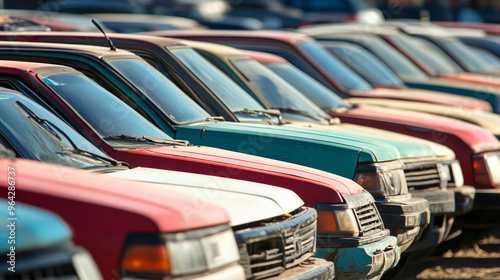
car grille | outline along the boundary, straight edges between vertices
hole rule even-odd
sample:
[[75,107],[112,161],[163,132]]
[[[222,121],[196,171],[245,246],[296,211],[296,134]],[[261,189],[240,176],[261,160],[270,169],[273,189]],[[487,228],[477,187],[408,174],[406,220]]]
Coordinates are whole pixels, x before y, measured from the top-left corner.
[[279,274],[286,269],[297,265],[313,255],[315,251],[316,226],[317,215],[315,211],[305,207],[291,213],[293,217],[285,216],[279,217],[243,228],[235,230],[235,234],[238,244],[240,252],[240,263],[245,269],[246,279],[260,279]]
[[404,171],[407,183],[408,188],[411,192],[411,190],[417,190],[433,188],[440,188],[442,182],[441,181],[440,174],[436,163],[418,164],[413,163],[411,164],[406,164],[405,162],[405,167]]
[[372,231],[376,231],[384,229],[383,223],[374,203],[370,203],[355,208],[355,213],[359,222],[361,229],[361,233],[364,235],[370,234]]
[[73,266],[70,262],[69,264],[64,264],[47,267],[43,267],[22,272],[8,273],[0,276],[0,280],[63,280],[77,280],[79,279]]

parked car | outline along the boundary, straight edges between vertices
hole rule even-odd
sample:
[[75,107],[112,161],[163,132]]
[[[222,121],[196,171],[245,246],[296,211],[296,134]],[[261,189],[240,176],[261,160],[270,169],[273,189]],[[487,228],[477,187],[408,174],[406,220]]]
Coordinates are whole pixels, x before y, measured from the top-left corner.
[[[2,221],[6,224],[0,228],[0,251],[2,255],[1,273],[0,277],[4,279],[20,279],[27,275],[41,275],[45,277],[72,278],[86,280],[102,280],[102,277],[92,257],[87,251],[73,243],[71,230],[61,218],[48,211],[22,203],[16,203],[15,191],[16,187],[16,175],[17,171],[14,166],[1,165],[5,167],[2,172],[2,187],[6,190],[6,194],[0,201]],[[4,157],[8,151],[2,147],[0,152]]]
[[[197,117],[202,116],[202,120],[195,120],[201,124],[181,125],[175,123],[176,137],[183,138],[187,136],[197,144],[208,143],[212,145],[250,153],[255,153],[273,158],[284,159],[288,161],[296,161],[314,167],[320,167],[326,171],[338,169],[338,172],[352,173],[348,178],[353,178],[357,164],[350,165],[351,170],[344,167],[340,170],[337,165],[341,162],[324,162],[320,159],[325,159],[325,151],[344,155],[351,158],[351,150],[356,153],[353,161],[373,162],[373,157],[364,159],[363,151],[371,150],[373,154],[377,154],[377,160],[382,164],[390,164],[390,161],[397,159],[397,153],[395,149],[385,143],[371,144],[372,140],[359,139],[358,143],[363,146],[362,155],[359,159],[359,151],[353,139],[335,138],[330,134],[324,134],[319,131],[312,133],[295,128],[286,128],[270,127],[247,124],[215,123],[204,120],[210,115],[191,109],[187,111],[177,105],[175,110],[192,113]],[[48,44],[26,44],[25,52],[18,48],[24,44],[16,43],[16,59],[53,61],[54,52],[50,51],[48,47],[54,49],[56,54],[64,52],[65,60],[57,60],[58,63],[75,64],[80,70],[85,68],[82,64],[68,59],[73,55],[81,61],[87,60],[92,63],[97,62],[101,64],[100,68],[87,68],[86,73],[91,73],[93,78],[102,83],[108,81],[110,77],[114,79],[115,94],[125,97],[124,93],[120,93],[117,88],[128,88],[132,94],[145,94],[134,87],[127,86],[127,82],[136,82],[136,78],[142,80],[146,78],[151,81],[162,81],[162,87],[148,87],[157,91],[171,83],[141,60],[133,57],[130,53],[122,51],[114,51],[110,53],[104,48]],[[369,256],[361,261],[382,261],[388,265],[378,270],[371,270],[359,269],[356,273],[377,275],[396,264],[392,255],[394,243],[387,243],[387,237],[382,237],[379,241],[360,246],[352,244],[345,247],[345,251],[362,253]],[[133,62],[136,66],[144,67],[154,78],[142,75],[146,72],[141,71],[131,76],[128,70],[136,70],[138,67],[128,68],[125,72],[121,66],[113,68],[106,61],[106,53],[112,55],[114,63],[121,56],[120,62]],[[445,156],[449,156],[449,150],[441,146],[430,146],[426,143],[416,145],[420,151],[435,155],[434,149],[443,150]],[[383,260],[372,257],[372,253],[382,247],[386,248],[389,257]],[[396,141],[403,151],[413,151],[416,139],[411,139],[411,145]],[[181,92],[173,88],[167,92],[170,102],[181,96],[174,97]],[[323,248],[318,249],[317,255],[322,256],[331,250],[328,241]],[[185,108],[199,108],[192,100],[183,100]],[[309,147],[313,149],[296,149],[297,153],[291,154],[287,152],[290,147],[302,147]],[[173,113],[172,117],[182,116],[162,105],[162,110]],[[29,49],[40,45],[45,51],[30,52]],[[352,255],[346,253],[338,256],[342,259],[352,259]],[[125,75],[129,80],[125,80],[114,71],[122,69],[121,75]],[[139,83],[138,88],[147,91],[143,84]],[[331,260],[335,259],[337,255],[329,255]],[[402,172],[397,174],[392,176],[402,176]],[[326,238],[325,241],[337,239]],[[452,196],[450,203],[454,205]],[[367,267],[364,263],[359,266]],[[203,136],[200,140],[200,131]],[[313,156],[319,153],[320,157]],[[342,251],[336,248],[337,253]],[[342,166],[346,165],[344,160]],[[307,153],[308,157],[303,157]],[[3,55],[10,52],[6,51]],[[449,194],[452,192],[443,192]]]
[[[403,78],[408,86],[426,89],[431,88],[446,91],[450,90],[450,86],[455,88],[450,92],[459,95],[477,98],[489,102],[495,113],[500,112],[500,91],[497,86],[483,85],[489,79],[478,75],[464,73],[456,74],[461,72],[460,68],[451,60],[443,60],[442,56],[436,54],[436,48],[426,41],[413,38],[399,32],[393,28],[386,27],[382,27],[374,29],[353,25],[343,25],[341,26],[327,26],[301,30],[301,32],[311,35],[320,40],[329,41],[327,40],[348,41],[360,45],[374,53]],[[421,69],[427,75],[431,76],[431,80],[422,80],[422,72],[416,76],[415,71],[403,74],[399,72],[403,69],[410,70],[407,66],[409,60]],[[373,37],[366,39],[366,34],[375,36],[384,40],[386,44],[382,45],[379,40],[375,41]],[[352,34],[359,34],[359,39],[354,39]],[[395,55],[394,49],[398,50],[399,55]],[[390,44],[391,48],[387,48]],[[402,61],[406,61],[403,65]]]
[[[342,121],[347,123],[364,124],[393,131],[406,133],[414,136],[439,142],[453,148],[465,174],[465,184],[476,186],[475,207],[473,212],[456,219],[460,225],[476,228],[481,227],[490,227],[496,224],[498,220],[494,214],[496,207],[495,199],[498,187],[489,184],[483,185],[483,180],[478,177],[483,171],[477,169],[480,165],[470,158],[476,158],[481,154],[486,157],[489,149],[498,150],[499,146],[489,133],[481,132],[475,127],[468,124],[482,117],[490,118],[491,124],[499,122],[498,116],[486,112],[476,111],[468,112],[463,110],[460,114],[460,109],[447,109],[435,104],[430,107],[434,110],[443,112],[450,111],[457,113],[456,118],[464,118],[467,124],[435,116],[414,113],[391,109],[382,109],[372,106],[367,106],[362,103],[352,107],[345,103],[326,88],[281,58],[275,56],[259,54],[254,56],[297,88],[312,100],[324,106],[323,108],[333,117],[338,117]],[[494,166],[490,172],[490,182],[494,182]],[[414,106],[418,108],[419,103],[413,103],[399,106]],[[373,102],[378,106],[384,106],[384,102]],[[457,205],[465,200],[456,198]],[[479,141],[475,144],[469,141],[474,138]],[[483,134],[483,141],[475,137]],[[486,148],[483,152],[479,152],[481,146]],[[400,101],[384,101],[391,103]],[[409,126],[413,129],[405,131]],[[465,149],[471,153],[464,153]],[[423,107],[431,105],[419,105]],[[491,219],[485,218],[491,215]],[[405,100],[400,103],[407,103]],[[485,211],[489,213],[485,216]]]
[[347,67],[310,37],[298,33],[278,31],[239,32],[227,31],[207,31],[203,32],[191,31],[157,31],[142,33],[147,35],[167,36],[185,39],[208,41],[232,46],[238,48],[272,53],[284,57],[297,67],[319,81],[342,97],[358,97],[383,98],[416,101],[420,101],[466,107],[472,109],[491,107],[484,102],[476,99],[468,99],[474,102],[464,102],[462,97],[436,92],[410,89],[403,91],[381,88],[374,89],[370,84]]
[[[373,85],[397,88],[404,83],[398,76],[373,54],[359,46],[351,43],[344,42],[328,41],[323,45],[331,51],[340,59],[358,73],[368,80]],[[496,114],[482,110],[472,110],[435,104],[411,102],[405,101],[377,99],[378,98],[352,98],[344,101],[354,104],[368,104],[392,108],[396,108],[413,111],[423,112],[450,117],[478,125],[489,131],[500,139],[500,128],[496,124],[500,122],[500,117]]]
[[[315,248],[316,222],[317,215],[314,209],[302,207],[303,201],[291,191],[260,184],[230,179],[222,180],[216,177],[145,168],[128,169],[120,166],[109,166],[113,161],[101,153],[66,124],[32,101],[16,93],[3,91],[3,111],[11,118],[3,118],[1,131],[4,136],[3,143],[8,143],[8,147],[15,151],[17,156],[35,160],[55,163],[89,170],[100,173],[104,173],[103,177],[114,176],[142,182],[148,182],[162,194],[156,193],[157,199],[165,199],[172,193],[184,193],[191,203],[177,206],[179,212],[186,221],[204,213],[213,204],[222,207],[228,214],[237,240],[241,258],[231,259],[239,262],[245,269],[245,278],[295,275],[293,277],[331,277],[333,272],[331,263],[310,257],[314,254]],[[264,259],[257,257],[249,259],[253,254],[260,254],[266,250],[272,250],[275,254]],[[137,189],[119,189],[115,190],[136,197]],[[357,186],[357,197],[372,197]],[[23,136],[15,132],[14,125],[24,127]],[[274,261],[286,252],[288,256],[284,263]],[[294,242],[302,242],[300,247],[288,248]],[[148,186],[139,186],[143,192],[148,192]],[[36,138],[40,146],[31,145]],[[229,277],[242,277],[233,272]],[[106,191],[111,191],[107,186]]]

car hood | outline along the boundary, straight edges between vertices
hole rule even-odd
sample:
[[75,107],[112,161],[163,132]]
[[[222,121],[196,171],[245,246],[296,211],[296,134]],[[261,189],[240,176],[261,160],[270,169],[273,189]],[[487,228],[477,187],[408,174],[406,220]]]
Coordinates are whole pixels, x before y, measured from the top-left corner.
[[[4,176],[0,176],[0,187],[6,191],[8,185],[7,178],[8,167],[15,167],[17,180],[16,188],[17,198],[21,203],[24,198],[33,196],[24,193],[35,193],[43,196],[49,196],[63,205],[69,204],[73,201],[81,201],[93,209],[98,209],[103,206],[119,213],[129,213],[131,217],[137,217],[134,224],[129,225],[130,229],[143,232],[177,232],[229,223],[229,217],[224,209],[211,203],[204,203],[201,211],[184,212],[190,207],[199,206],[187,195],[174,191],[165,192],[163,186],[159,186],[115,178],[91,172],[51,164],[19,159],[14,160],[0,160],[0,170],[4,170]],[[67,210],[64,206],[55,206]],[[40,200],[41,204],[46,203]]]
[[413,101],[422,102],[433,103],[452,106],[461,107],[472,109],[482,109],[491,110],[491,107],[488,102],[474,98],[428,90],[407,88],[402,89],[378,88],[371,91],[350,91],[352,97],[378,98]]
[[480,126],[487,130],[497,137],[500,137],[500,115],[482,110],[472,110],[463,108],[420,102],[403,101],[372,98],[352,98],[345,101],[353,104],[374,105],[372,106],[400,109],[420,112],[443,116],[460,120]]
[[396,123],[405,123],[409,128],[416,129],[426,129],[438,131],[455,135],[471,148],[476,153],[487,151],[500,149],[500,144],[493,134],[479,126],[450,118],[417,112],[366,105],[361,105],[357,108],[352,110],[347,114],[352,114],[359,117],[373,118],[387,122],[389,126],[391,122]]
[[453,152],[447,148],[441,145],[414,137],[379,129],[356,125],[341,123],[343,124],[325,125],[302,122],[292,122],[294,123],[287,125],[293,127],[302,127],[328,132],[335,135],[340,134],[367,141],[377,141],[392,145],[397,149],[401,159],[408,159],[426,157],[426,158],[440,156],[454,157]]
[[[327,197],[329,203],[339,203],[343,201],[342,195],[350,195],[362,192],[363,188],[353,181],[337,175],[301,165],[220,149],[202,146],[159,146],[143,149],[120,151],[119,155],[120,159],[134,166],[139,166],[187,172],[239,179],[280,186],[292,190],[298,194],[307,204],[309,199],[312,204]],[[315,193],[310,192],[311,187],[315,187]]]
[[[159,185],[167,191],[174,191],[184,193],[190,196],[192,201],[201,206],[207,203],[213,203],[222,207],[226,210],[230,217],[232,226],[255,222],[286,214],[298,208],[303,205],[303,201],[293,192],[285,189],[263,184],[226,178],[148,168],[135,168],[127,170],[109,173],[110,176]],[[190,209],[180,209],[188,211]]]
[[[15,225],[14,229],[16,233],[15,240],[16,253],[32,250],[42,249],[71,240],[71,232],[64,222],[57,216],[45,210],[22,203],[15,203],[15,216],[9,216],[10,211],[7,210],[9,205],[7,200],[1,199],[0,206],[4,210],[1,216],[3,221],[5,221],[5,225],[0,228],[0,252],[5,254],[10,252],[10,246],[7,238],[10,234],[11,230],[9,225],[12,221]],[[17,220],[8,220],[8,218],[17,218]]]

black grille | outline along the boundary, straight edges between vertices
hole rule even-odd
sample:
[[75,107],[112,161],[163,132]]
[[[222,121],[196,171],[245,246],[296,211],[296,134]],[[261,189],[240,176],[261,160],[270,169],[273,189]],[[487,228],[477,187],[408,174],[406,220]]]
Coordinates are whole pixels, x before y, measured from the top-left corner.
[[414,190],[434,188],[439,188],[441,184],[441,180],[437,165],[435,164],[424,164],[420,165],[405,166],[404,172],[407,181],[408,189],[410,190]]
[[273,222],[265,221],[261,226],[248,229],[244,229],[235,233],[239,244],[241,258],[240,263],[244,266],[247,279],[260,279],[280,274],[286,269],[298,265],[314,254],[314,242],[316,235],[316,212],[306,208],[305,208],[284,220],[282,216],[274,219],[279,222]]
[[38,268],[23,272],[7,273],[3,275],[0,275],[0,279],[11,280],[77,280],[79,279],[73,266],[70,262],[67,264],[57,265],[55,266]]
[[379,214],[374,204],[370,203],[355,208],[355,213],[359,222],[361,229],[361,234],[366,235],[373,231],[377,231],[383,229],[384,229],[383,223]]

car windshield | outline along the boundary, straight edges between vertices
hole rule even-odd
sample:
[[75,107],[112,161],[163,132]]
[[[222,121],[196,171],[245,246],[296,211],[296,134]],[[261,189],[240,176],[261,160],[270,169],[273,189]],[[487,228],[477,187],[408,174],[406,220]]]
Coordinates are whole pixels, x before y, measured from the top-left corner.
[[3,134],[9,137],[9,142],[13,144],[21,153],[26,152],[35,160],[77,168],[89,168],[109,166],[110,162],[99,159],[89,155],[76,152],[73,144],[82,149],[100,157],[109,159],[109,157],[98,149],[70,127],[70,126],[39,105],[28,99],[20,96],[16,96],[12,93],[0,93],[0,126]]
[[496,69],[500,69],[500,58],[488,50],[475,46],[469,46],[469,48],[479,56],[481,57],[494,68]]
[[331,51],[345,63],[370,82],[374,86],[379,87],[404,88],[404,82],[391,70],[372,54],[365,50],[357,46],[346,43],[332,43],[327,47]]
[[[281,109],[285,118],[298,119],[296,114],[287,111],[286,109],[291,109],[296,112],[301,111],[315,117],[324,118],[329,118],[329,116],[322,110],[295,88],[275,73],[257,61],[250,59],[244,59],[240,60],[233,60],[232,62],[239,71],[249,80],[252,85],[260,94],[272,108]],[[299,119],[305,119],[310,121],[307,116],[303,116]]]
[[270,63],[265,65],[274,72],[284,79],[315,104],[325,111],[335,110],[339,108],[344,108],[349,106],[344,103],[340,97],[317,81],[291,64],[287,63]]
[[117,135],[127,135],[137,137],[142,137],[144,136],[161,139],[171,139],[168,135],[164,133],[123,102],[89,78],[80,73],[66,73],[64,74],[58,74],[42,77],[43,81],[75,110],[96,132],[102,138]]
[[489,73],[496,70],[495,67],[493,67],[486,61],[481,57],[475,53],[467,46],[460,41],[456,40],[446,40],[445,44],[449,50],[453,52],[458,59],[462,61],[467,67],[469,71],[477,73]]
[[361,37],[364,44],[369,50],[379,58],[389,67],[400,77],[404,79],[406,78],[410,79],[419,80],[426,80],[429,78],[427,74],[420,69],[413,63],[407,58],[393,47],[383,40],[379,38],[373,37]]
[[246,109],[261,110],[265,109],[237,84],[193,49],[187,48],[183,48],[181,49],[175,49],[171,51],[185,65],[222,100],[229,109],[234,112]]
[[462,72],[459,66],[454,62],[445,54],[439,49],[423,39],[419,38],[404,36],[395,35],[391,35],[391,37],[394,41],[397,44],[410,54],[412,58],[418,61],[423,64],[437,75],[453,74],[457,74]]
[[373,89],[370,84],[336,58],[327,50],[315,42],[313,41],[306,41],[298,44],[299,48],[303,51],[325,71],[329,76],[340,84],[344,89],[349,91],[352,90],[367,91]]
[[167,116],[173,121],[177,123],[186,123],[200,121],[204,121],[211,116],[183,92],[170,80],[142,59],[128,58],[126,59],[110,59],[107,62],[138,88],[147,97],[159,107],[163,112]]

